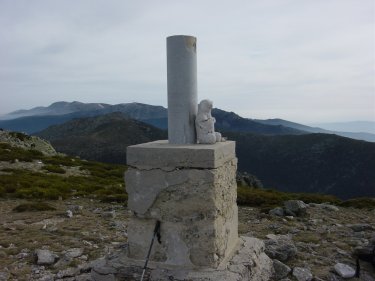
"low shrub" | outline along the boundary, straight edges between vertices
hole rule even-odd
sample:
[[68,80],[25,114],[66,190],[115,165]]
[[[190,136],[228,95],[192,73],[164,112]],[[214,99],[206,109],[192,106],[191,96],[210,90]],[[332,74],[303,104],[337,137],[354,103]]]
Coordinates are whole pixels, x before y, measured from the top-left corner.
[[31,139],[31,136],[28,135],[23,133],[17,132],[9,132],[9,135],[22,141],[29,140]]
[[59,166],[51,164],[47,164],[49,165],[44,165],[43,168],[44,170],[54,173],[64,174],[66,173],[65,169]]
[[127,194],[112,194],[114,195],[109,195],[101,197],[99,197],[101,202],[105,202],[108,203],[112,202],[125,203],[126,205],[128,198]]
[[258,207],[264,207],[269,206],[269,207],[281,205],[283,201],[290,200],[291,198],[289,194],[272,190],[244,187],[240,186],[237,190],[237,201],[239,205],[244,205]]
[[346,207],[352,207],[360,209],[375,209],[375,198],[357,198],[348,200],[345,201],[340,203],[339,206]]
[[35,211],[47,211],[56,210],[55,208],[48,204],[44,202],[32,202],[28,203],[24,203],[17,206],[12,210],[16,212]]
[[267,189],[251,188],[247,187],[239,186],[237,190],[237,201],[239,205],[244,205],[257,207],[261,207],[266,210],[277,206],[281,206],[284,201],[291,200],[300,200],[306,203],[320,203],[329,202],[332,204],[340,204],[341,200],[331,195],[318,194],[308,193],[293,193],[283,192],[271,189]]
[[35,159],[39,159],[43,157],[43,153],[39,151],[35,150],[28,150],[17,147],[13,147],[8,144],[4,143],[0,143],[0,161],[9,161],[14,162],[17,158],[17,160],[27,162],[31,162]]

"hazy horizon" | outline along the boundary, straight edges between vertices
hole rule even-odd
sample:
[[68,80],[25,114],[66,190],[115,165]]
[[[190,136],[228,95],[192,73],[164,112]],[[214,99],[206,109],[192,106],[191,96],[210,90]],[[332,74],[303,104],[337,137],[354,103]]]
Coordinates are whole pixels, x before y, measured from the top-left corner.
[[57,2],[44,0],[0,1],[0,39],[0,115],[17,110],[49,105],[59,100],[114,104],[134,102],[166,106],[167,102],[166,73],[166,37],[175,34],[189,34],[197,37],[198,68],[198,99],[213,99],[214,106],[253,119],[279,118],[305,124],[326,122],[375,121],[375,2],[368,0],[358,2],[349,0],[315,1],[288,0],[284,1],[191,1],[185,3],[168,0],[160,3],[116,0],[108,2],[87,0]]
[[[330,122],[332,121],[324,122],[314,122],[308,123],[300,122],[297,120],[293,120],[285,119],[283,120],[294,122],[313,127],[317,127],[321,125],[327,125],[327,129],[330,125],[334,126],[341,123],[347,123],[366,122],[375,123],[375,121],[369,120],[356,120],[338,121]],[[4,114],[0,114],[0,119],[1,121],[1,117],[11,113],[23,110],[29,110],[33,109],[37,107],[47,107],[55,103],[62,102],[66,102],[70,103],[75,102],[82,102],[78,100],[67,101],[65,100],[59,100],[45,106],[39,106],[28,108],[22,108],[14,110],[15,111],[8,112]],[[258,119],[262,120],[269,119],[283,119],[278,117],[272,118],[263,118],[265,119],[247,117],[241,115],[236,112],[234,112],[242,117],[252,119]],[[110,103],[104,102],[87,102],[90,103],[99,103],[103,104],[116,105]],[[168,107],[160,104],[150,104],[148,105],[158,106],[162,106],[166,108]],[[361,132],[358,130],[353,130],[353,132]],[[137,103],[136,101],[133,103]]]

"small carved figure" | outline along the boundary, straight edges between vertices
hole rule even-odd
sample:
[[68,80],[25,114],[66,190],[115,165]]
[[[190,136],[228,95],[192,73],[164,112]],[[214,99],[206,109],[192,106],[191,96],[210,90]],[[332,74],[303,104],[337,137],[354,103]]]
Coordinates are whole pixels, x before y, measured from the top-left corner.
[[225,138],[222,137],[220,133],[214,131],[214,125],[216,121],[214,117],[212,117],[211,112],[213,104],[211,100],[202,100],[198,106],[198,111],[197,116],[195,122],[197,137],[197,143],[202,144],[212,144],[218,142],[225,141]]

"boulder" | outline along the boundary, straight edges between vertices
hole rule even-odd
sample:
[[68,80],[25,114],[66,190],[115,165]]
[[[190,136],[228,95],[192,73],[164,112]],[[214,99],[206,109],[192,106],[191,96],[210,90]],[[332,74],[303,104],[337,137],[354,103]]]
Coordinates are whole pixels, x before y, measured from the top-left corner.
[[35,251],[35,253],[37,257],[37,264],[40,265],[50,265],[55,263],[59,257],[51,251],[42,249],[39,249]]
[[284,278],[288,276],[288,275],[291,271],[291,268],[283,263],[276,259],[274,259],[273,262],[274,272],[273,277],[275,280],[279,280]]
[[106,211],[101,214],[101,216],[105,219],[112,219],[116,218],[116,214],[115,210],[111,210],[113,211]]
[[270,216],[271,215],[278,216],[284,216],[284,212],[283,208],[279,207],[277,207],[269,211]]
[[293,276],[299,281],[309,281],[313,279],[313,276],[311,272],[308,268],[295,267],[293,270]]
[[373,226],[369,224],[362,223],[360,224],[356,224],[346,225],[350,228],[355,232],[359,232],[364,231],[373,230],[374,228]]
[[339,211],[339,208],[336,206],[330,204],[324,203],[325,204],[321,204],[323,208],[324,209],[330,211],[335,211],[333,212]]
[[10,276],[10,273],[6,271],[0,271],[0,281],[5,281],[9,280]]
[[73,249],[68,249],[65,254],[66,257],[69,258],[75,258],[80,257],[83,253],[83,248],[71,248]]
[[78,268],[66,268],[68,269],[60,270],[56,275],[56,277],[59,278],[73,277],[79,274],[80,273]]
[[74,214],[80,214],[82,212],[83,208],[83,206],[79,205],[69,205],[68,208],[69,206],[69,211],[70,209],[73,213]]
[[303,201],[297,200],[289,200],[284,202],[285,212],[287,215],[298,216],[303,216],[307,214],[307,206]]
[[73,216],[73,212],[71,210],[67,210],[66,212],[66,216],[69,218],[72,218]]
[[351,278],[355,276],[355,271],[351,266],[341,263],[337,263],[336,265],[335,263],[334,269],[337,273],[339,275],[344,278]]
[[274,239],[265,240],[265,248],[266,246],[265,252],[270,258],[279,260],[280,261],[286,261],[293,257],[297,254],[297,249],[294,243],[289,236],[285,235],[276,235],[275,234]]

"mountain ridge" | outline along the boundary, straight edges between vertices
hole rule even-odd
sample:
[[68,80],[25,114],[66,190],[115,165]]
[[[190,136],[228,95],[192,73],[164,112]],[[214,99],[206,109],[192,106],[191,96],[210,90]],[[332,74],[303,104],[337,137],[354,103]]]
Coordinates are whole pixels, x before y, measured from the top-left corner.
[[[34,133],[42,130],[51,125],[61,124],[71,119],[101,115],[113,112],[121,112],[126,114],[130,117],[147,123],[161,129],[167,129],[167,109],[161,106],[150,105],[141,103],[123,103],[114,105],[110,105],[105,103],[83,103],[75,101],[76,102],[56,102],[47,107],[36,107],[30,110],[21,110],[22,114],[27,116],[15,118],[18,111],[8,114],[8,118],[12,117],[13,119],[4,120],[0,120],[0,127],[5,129],[30,133]],[[297,123],[281,119],[270,119],[264,120],[244,118],[232,112],[228,112],[220,109],[213,109],[213,115],[217,121],[216,126],[218,130],[229,131],[241,131],[271,135],[300,134],[312,132],[315,133],[322,133],[335,134],[351,138],[375,142],[375,134],[369,134],[345,132],[337,132],[311,127]],[[46,115],[52,111],[54,115]]]
[[[238,165],[239,171],[256,175],[268,187],[273,187],[282,191],[303,192],[318,192],[332,194],[341,198],[349,198],[361,196],[375,197],[375,181],[372,175],[375,164],[375,143],[360,141],[329,134],[270,135],[263,135],[244,132],[228,132],[222,131],[223,135],[236,142],[236,153],[239,160]],[[114,113],[106,115],[72,120],[64,124],[52,126],[35,135],[49,140],[58,151],[92,160],[115,163],[126,163],[126,147],[129,145],[167,138],[167,132],[154,127],[140,121],[134,120],[121,113]]]
[[122,113],[117,112],[104,115],[70,120],[64,124],[51,126],[47,129],[34,135],[49,140],[53,146],[60,152],[81,157],[85,159],[111,163],[126,163],[126,146],[167,138],[166,132],[142,122],[130,118]]

